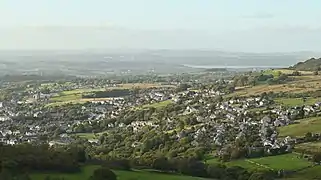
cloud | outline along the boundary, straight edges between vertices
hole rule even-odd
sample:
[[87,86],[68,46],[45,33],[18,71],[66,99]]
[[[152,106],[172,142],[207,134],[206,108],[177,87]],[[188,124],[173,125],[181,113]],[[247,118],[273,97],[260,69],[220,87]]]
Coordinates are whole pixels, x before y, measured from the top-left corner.
[[269,13],[260,12],[258,13],[254,13],[256,14],[242,16],[242,18],[249,19],[270,19],[275,17],[273,14]]

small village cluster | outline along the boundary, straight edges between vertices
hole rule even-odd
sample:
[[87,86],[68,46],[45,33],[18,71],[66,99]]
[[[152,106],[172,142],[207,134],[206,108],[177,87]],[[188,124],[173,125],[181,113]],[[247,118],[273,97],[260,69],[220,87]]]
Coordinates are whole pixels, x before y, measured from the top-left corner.
[[[268,152],[281,148],[290,151],[297,139],[290,137],[279,137],[276,127],[289,125],[295,122],[300,116],[304,117],[315,116],[321,113],[320,108],[321,104],[306,105],[302,107],[288,107],[280,106],[274,103],[273,99],[266,96],[258,96],[249,98],[239,97],[228,99],[221,98],[226,94],[218,90],[211,89],[195,90],[188,90],[181,92],[176,92],[171,88],[154,88],[146,89],[130,97],[123,97],[113,98],[106,100],[93,100],[87,103],[70,105],[71,104],[55,107],[47,106],[50,101],[50,98],[56,96],[60,91],[71,90],[71,88],[67,89],[62,88],[55,89],[53,93],[42,93],[35,91],[28,91],[29,99],[22,100],[18,95],[9,101],[0,103],[0,142],[5,144],[36,143],[45,141],[52,145],[58,144],[65,145],[73,142],[77,133],[99,133],[94,131],[96,126],[100,126],[104,120],[109,119],[117,118],[134,108],[142,109],[155,108],[151,104],[162,104],[181,107],[177,110],[177,116],[165,116],[161,119],[149,118],[151,119],[135,119],[127,123],[116,121],[107,123],[105,129],[112,129],[117,128],[125,130],[131,128],[135,134],[147,127],[169,135],[179,141],[183,138],[188,137],[192,138],[191,145],[196,147],[201,142],[205,141],[220,147],[218,155],[231,146],[239,139],[246,138],[251,135],[254,139],[249,150],[263,149]],[[191,119],[192,123],[180,127],[178,117],[187,117]],[[95,144],[99,144],[99,138],[89,138],[88,141]],[[132,147],[136,147],[142,144],[138,141],[132,143]]]

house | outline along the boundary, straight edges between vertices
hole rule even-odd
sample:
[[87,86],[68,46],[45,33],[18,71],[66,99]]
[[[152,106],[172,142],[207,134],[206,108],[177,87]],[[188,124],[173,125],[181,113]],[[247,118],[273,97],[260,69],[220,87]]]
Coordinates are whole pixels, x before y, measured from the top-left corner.
[[36,118],[40,116],[42,113],[41,111],[34,113],[33,116],[34,117]]
[[7,116],[0,116],[0,121],[2,121],[2,122],[11,120],[11,118]]
[[267,126],[272,123],[272,119],[268,116],[264,116],[261,120],[261,123],[266,126]]
[[186,115],[197,111],[195,108],[188,106],[187,107],[183,114]]
[[39,93],[34,94],[33,97],[35,100],[48,99],[54,95],[52,94],[46,94],[38,92]]
[[97,139],[88,139],[88,142],[92,144],[98,144],[99,142],[99,140]]
[[321,106],[321,102],[317,102],[314,104],[316,107],[320,107]]

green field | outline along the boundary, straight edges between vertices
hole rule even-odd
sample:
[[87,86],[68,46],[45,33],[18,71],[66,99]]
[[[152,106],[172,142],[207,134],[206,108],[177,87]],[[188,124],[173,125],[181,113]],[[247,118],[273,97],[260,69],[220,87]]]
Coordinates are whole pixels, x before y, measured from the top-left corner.
[[285,155],[271,156],[260,158],[251,159],[251,161],[252,161],[261,165],[270,167],[272,169],[279,170],[277,169],[291,170],[295,170],[310,166],[312,163],[304,159],[299,158],[298,155],[294,154],[283,154]]
[[295,149],[306,150],[309,152],[321,152],[321,142],[310,142],[306,143],[298,144],[295,146]]
[[[226,162],[223,164],[229,167],[236,166],[242,167],[246,169],[267,169],[263,167],[262,167],[248,161],[249,160],[243,159],[239,159],[241,160],[236,160],[228,162]],[[206,163],[210,164],[214,164],[221,163],[216,159],[209,159],[211,160],[207,160]]]
[[[266,75],[272,74],[274,77],[278,77],[279,73],[280,72],[284,74],[291,74],[296,70],[286,69],[273,69],[275,70],[269,69],[271,70],[266,70],[262,73]],[[313,72],[311,71],[299,71],[301,75],[312,75]]]
[[255,112],[266,111],[266,107],[258,107],[260,108],[254,108],[248,110],[251,112]]
[[314,166],[316,167],[312,167],[298,172],[292,175],[288,178],[284,178],[284,180],[320,180],[321,178],[321,166]]
[[[269,169],[278,170],[282,169],[287,170],[295,170],[310,166],[312,163],[304,159],[299,158],[298,155],[294,154],[282,154],[284,155],[271,156],[259,158],[243,159],[228,162],[224,163],[226,166],[239,166],[248,169]],[[218,163],[217,159],[212,159],[207,161],[208,164],[217,163]]]
[[80,137],[80,138],[89,139],[96,139],[97,138],[94,133],[77,133],[76,135]]
[[[120,180],[151,180],[149,179],[158,180],[201,180],[202,178],[193,177],[177,175],[163,174],[155,172],[143,171],[114,171],[117,175],[117,179]],[[65,178],[65,180],[88,180],[88,178],[92,175],[93,171],[99,167],[100,166],[86,166],[82,171],[81,173],[72,174],[68,174],[48,173],[49,174],[43,173],[38,173],[32,174],[30,175],[32,180],[44,180],[46,176],[49,176],[53,178],[56,177]]]
[[150,108],[148,107],[160,108],[164,107],[172,103],[172,100],[167,100],[163,101],[155,103],[149,104],[142,106],[142,108]]
[[311,118],[301,119],[298,124],[294,124],[287,126],[285,126],[278,128],[279,132],[281,137],[289,136],[296,137],[300,137],[304,136],[307,132],[316,133],[321,132],[321,117],[315,117]]
[[[51,98],[50,99],[51,103],[47,104],[47,106],[58,106],[71,103],[72,104],[76,104],[83,103],[94,100],[94,99],[90,98],[82,98],[82,94],[97,91],[102,91],[105,89],[98,88],[96,89],[78,89],[67,91],[60,92],[58,95]],[[95,98],[96,101],[97,100],[107,100],[111,98]]]
[[95,133],[97,134],[91,133],[76,133],[75,135],[79,136],[80,138],[89,139],[96,139],[101,135],[105,133],[107,133],[107,131],[102,131],[104,132]]
[[70,101],[65,101],[53,102],[46,105],[46,107],[60,106],[68,104],[81,104],[86,102],[87,101],[73,100],[68,100]]
[[87,93],[97,91],[103,91],[104,89],[99,88],[97,89],[78,89],[67,91],[60,92],[59,95],[51,98],[52,101],[56,101],[60,102],[65,101],[71,101],[81,99],[83,93]]
[[281,104],[291,106],[298,106],[303,105],[307,104],[305,105],[310,105],[315,104],[315,103],[320,101],[321,99],[317,98],[307,98],[306,102],[303,101],[302,98],[277,98],[279,99],[275,99],[275,101]]
[[103,88],[86,88],[84,89],[78,89],[66,91],[61,92],[62,95],[68,95],[75,94],[79,94],[91,92],[100,91],[105,91],[105,89]]
[[265,75],[273,75],[274,78],[277,78],[278,77],[280,73],[282,73],[286,74],[285,71],[286,70],[278,69],[274,69],[276,70],[268,69],[270,70],[266,70],[262,73]]
[[65,95],[60,95],[50,98],[51,101],[60,102],[71,101],[81,99],[82,95],[81,97],[81,94],[69,94]]
[[75,89],[77,90],[66,91],[60,92],[58,95],[51,98],[49,99],[52,101],[58,104],[55,105],[58,105],[66,103],[73,103],[82,98],[82,93],[91,92],[96,90],[93,89]]
[[[116,87],[100,88],[84,88],[65,91],[60,92],[57,96],[50,98],[51,103],[50,103],[46,106],[58,106],[70,103],[74,104],[79,103],[84,103],[89,101],[98,100],[96,101],[103,100],[107,100],[111,98],[94,98],[96,99],[90,98],[82,98],[82,94],[98,91],[104,91],[107,89],[111,89],[109,90],[116,89],[129,89],[138,88],[143,89],[150,88],[169,87],[173,87],[175,86],[167,85],[154,84],[142,83],[129,83],[127,84],[120,84]],[[158,108],[159,107],[163,107],[172,102],[170,101],[164,101],[157,103],[144,106],[147,107],[154,107]]]

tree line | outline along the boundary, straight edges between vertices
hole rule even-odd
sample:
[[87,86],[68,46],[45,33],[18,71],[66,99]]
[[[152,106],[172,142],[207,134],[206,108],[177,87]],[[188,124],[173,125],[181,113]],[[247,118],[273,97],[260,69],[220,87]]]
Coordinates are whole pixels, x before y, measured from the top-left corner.
[[[152,156],[148,158],[134,158],[130,159],[118,158],[112,158],[110,157],[103,160],[99,160],[86,154],[84,148],[72,145],[69,147],[50,147],[45,144],[36,145],[26,144],[12,146],[10,145],[1,145],[0,148],[0,180],[30,180],[28,173],[39,172],[54,172],[75,173],[79,173],[81,165],[92,164],[98,164],[102,166],[102,168],[96,169],[90,179],[91,180],[99,180],[108,177],[112,180],[117,178],[115,174],[109,169],[118,170],[123,170],[130,171],[134,169],[153,169],[165,173],[175,173],[198,177],[232,180],[236,179],[243,180],[254,180],[259,179],[268,180],[277,177],[277,173],[271,171],[253,170],[249,170],[239,167],[230,167],[220,164],[207,164],[206,162],[193,158],[174,158],[170,159],[163,156]],[[50,177],[46,177],[45,180],[54,179]]]

